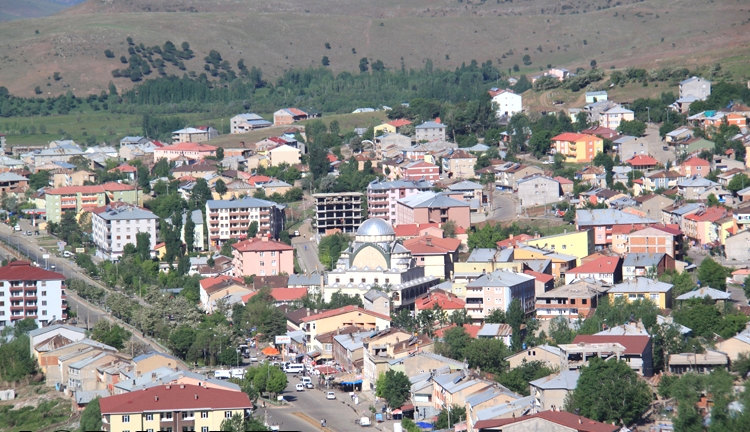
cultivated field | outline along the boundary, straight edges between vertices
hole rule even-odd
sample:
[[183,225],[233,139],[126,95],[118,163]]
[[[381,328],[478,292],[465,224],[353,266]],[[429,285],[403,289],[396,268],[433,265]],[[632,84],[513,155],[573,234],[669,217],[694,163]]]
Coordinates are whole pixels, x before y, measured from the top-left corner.
[[[111,70],[124,67],[118,58],[127,54],[127,35],[149,46],[162,44],[168,39],[178,44],[187,40],[197,56],[186,63],[187,69],[202,72],[204,56],[213,48],[234,65],[242,57],[247,66],[261,67],[266,77],[273,77],[291,67],[319,66],[324,55],[329,57],[334,72],[357,71],[360,58],[382,59],[389,68],[421,68],[428,57],[437,68],[454,68],[473,59],[482,62],[489,59],[507,69],[518,63],[522,73],[535,74],[550,64],[572,68],[587,67],[593,58],[604,68],[636,65],[649,69],[677,64],[688,67],[730,57],[736,59],[734,68],[743,75],[742,62],[750,55],[750,31],[745,30],[750,18],[750,5],[740,1],[662,0],[622,1],[620,6],[608,8],[605,0],[575,1],[563,5],[554,0],[480,2],[432,0],[361,2],[334,0],[287,1],[191,0],[90,0],[51,17],[0,23],[0,84],[21,96],[34,96],[33,88],[40,85],[45,94],[55,95],[72,89],[77,94],[102,91],[111,79],[120,88],[134,85],[126,78],[112,79]],[[109,60],[103,55],[107,48],[116,54]],[[522,56],[529,55],[532,64],[523,66]],[[62,75],[60,82],[51,79],[55,71]],[[170,66],[167,73],[184,73]]]

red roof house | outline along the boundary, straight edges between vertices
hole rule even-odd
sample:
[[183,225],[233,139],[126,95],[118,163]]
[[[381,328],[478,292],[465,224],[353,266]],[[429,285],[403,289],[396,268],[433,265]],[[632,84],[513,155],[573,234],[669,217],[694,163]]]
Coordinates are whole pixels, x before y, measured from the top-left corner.
[[188,384],[173,385],[164,385],[102,398],[99,402],[101,414],[105,416],[135,414],[158,411],[163,412],[197,412],[208,411],[210,415],[219,419],[224,417],[226,411],[240,411],[240,416],[247,410],[252,409],[253,405],[246,394],[242,392]]
[[577,279],[592,278],[592,279],[605,281],[611,284],[617,283],[622,280],[622,267],[620,258],[616,256],[606,256],[588,262],[572,269],[566,270],[565,277],[566,284],[570,284],[573,280]]
[[436,306],[439,306],[442,310],[447,311],[461,310],[465,308],[465,301],[453,294],[440,289],[434,289],[416,298],[414,306],[416,311],[431,309]]
[[474,424],[474,430],[503,430],[503,426],[514,424],[521,426],[517,430],[568,430],[578,432],[616,432],[620,430],[619,426],[599,422],[565,411],[544,411],[539,413],[531,415],[518,417],[499,419],[480,420]]
[[647,155],[637,155],[624,162],[630,165],[635,169],[649,169],[655,167],[660,163],[657,160]]

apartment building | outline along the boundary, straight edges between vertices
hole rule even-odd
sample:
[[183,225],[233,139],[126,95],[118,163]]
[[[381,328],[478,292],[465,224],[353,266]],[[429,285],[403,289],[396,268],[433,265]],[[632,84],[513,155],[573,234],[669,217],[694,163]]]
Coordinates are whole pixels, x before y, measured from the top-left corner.
[[285,223],[284,206],[270,201],[248,197],[237,200],[208,200],[206,204],[206,215],[210,245],[217,246],[230,239],[241,239],[246,237],[249,225],[254,221],[258,222],[258,234],[277,238],[279,234],[284,228]]
[[474,167],[476,163],[477,157],[466,151],[461,149],[452,151],[449,155],[442,157],[442,168],[444,173],[450,178],[454,178],[467,179],[476,177]]
[[501,270],[485,274],[466,285],[466,308],[470,317],[474,320],[481,321],[492,313],[493,309],[507,310],[512,300],[517,299],[526,313],[534,311],[535,293],[535,278],[528,275]]
[[575,162],[579,163],[586,162],[591,162],[597,153],[603,152],[603,140],[597,136],[580,134],[566,132],[556,136],[551,139],[552,143],[552,149],[555,154],[559,153],[565,156],[568,162]]
[[340,193],[322,193],[313,195],[316,207],[315,222],[317,229],[317,233],[325,235],[329,232],[341,231],[347,233],[356,232],[363,221],[362,206],[362,202],[363,194],[358,192],[342,192]]
[[237,243],[232,245],[233,251],[233,273],[235,277],[240,277],[254,275],[265,276],[269,275],[274,276],[278,275],[282,273],[290,274],[294,274],[293,254],[294,248],[282,242],[271,239],[269,236],[260,236]]
[[102,420],[102,430],[110,432],[147,431],[199,431],[204,432],[220,430],[223,421],[237,415],[244,418],[246,411],[251,410],[253,406],[246,393],[198,385],[182,384],[170,384],[103,398],[99,401]]
[[440,174],[439,168],[438,166],[423,160],[417,160],[407,164],[402,167],[402,177],[406,180],[425,180],[429,182],[435,182],[439,180]]
[[432,121],[428,121],[421,124],[415,127],[416,142],[422,141],[445,140],[447,127],[443,124]]
[[212,139],[218,136],[218,132],[215,128],[208,126],[200,126],[196,128],[190,127],[174,131],[172,132],[172,143],[198,143]]
[[122,202],[132,204],[138,204],[139,198],[139,192],[135,186],[112,182],[99,185],[62,187],[49,190],[45,192],[45,205],[47,221],[59,223],[62,218],[62,213],[66,211],[71,210],[77,213],[81,211],[89,211],[95,208],[114,202]]
[[205,144],[194,142],[179,142],[179,143],[154,149],[154,161],[157,161],[162,158],[165,158],[170,161],[182,157],[186,157],[191,159],[200,160],[207,156],[215,156],[217,147]]
[[422,192],[431,190],[432,186],[428,181],[418,181],[398,180],[385,182],[377,179],[368,184],[367,190],[368,214],[369,219],[376,217],[386,220],[392,225],[396,225],[396,209],[398,200]]
[[136,245],[136,236],[140,233],[149,233],[149,249],[152,255],[155,254],[155,248],[157,237],[157,225],[160,219],[155,214],[147,210],[130,204],[117,202],[106,206],[98,207],[92,210],[92,223],[93,239],[97,249],[96,255],[102,259],[115,260],[121,257],[126,244]]
[[613,228],[616,226],[621,226],[625,225],[630,226],[638,225],[649,226],[657,223],[656,220],[639,216],[621,211],[612,209],[599,209],[587,210],[581,209],[576,212],[576,226],[577,230],[581,230],[594,229],[594,236],[595,248],[600,249],[613,243]]
[[452,198],[445,194],[428,191],[406,197],[398,200],[396,208],[396,221],[397,225],[412,224],[437,223],[442,224],[451,220],[455,222],[457,226],[466,229],[470,228],[470,204],[464,201]]
[[43,325],[50,321],[67,318],[67,309],[65,276],[59,273],[49,271],[33,266],[28,261],[14,261],[0,268],[0,329],[24,318],[33,318],[39,325]]

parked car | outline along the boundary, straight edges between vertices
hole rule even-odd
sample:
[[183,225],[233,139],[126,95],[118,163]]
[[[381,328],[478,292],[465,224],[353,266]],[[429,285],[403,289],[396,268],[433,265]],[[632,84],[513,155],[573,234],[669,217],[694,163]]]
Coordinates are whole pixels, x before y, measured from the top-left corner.
[[252,362],[258,362],[258,360],[257,356],[253,355],[249,357],[249,361]]
[[309,383],[305,383],[305,387],[309,389],[314,389],[314,384],[313,386],[312,382],[307,382]]
[[303,384],[312,383],[312,381],[310,377],[309,377],[304,376],[300,378],[301,383]]
[[295,388],[297,392],[304,391],[305,388],[303,384],[296,384]]
[[329,391],[329,392],[326,393],[326,399],[331,400],[335,400],[336,398],[336,396],[334,392]]
[[294,236],[296,237],[300,236],[300,232],[297,230],[294,231]]

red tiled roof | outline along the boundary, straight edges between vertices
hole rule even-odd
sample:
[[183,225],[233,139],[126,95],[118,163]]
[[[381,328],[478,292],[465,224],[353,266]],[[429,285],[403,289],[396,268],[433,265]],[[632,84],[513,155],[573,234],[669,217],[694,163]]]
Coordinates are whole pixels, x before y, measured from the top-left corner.
[[620,134],[616,131],[605,127],[599,126],[595,126],[581,131],[582,134],[594,135],[599,136],[615,136]]
[[46,193],[52,195],[64,195],[80,193],[85,194],[109,192],[122,191],[129,191],[137,189],[133,186],[114,182],[110,182],[99,185],[83,186],[73,186],[63,187],[47,190]]
[[625,347],[625,354],[631,355],[634,354],[640,355],[645,351],[650,342],[650,337],[642,335],[631,335],[627,336],[619,335],[577,335],[571,344],[588,343],[619,343]]
[[620,428],[617,426],[599,422],[564,411],[552,411],[550,410],[531,415],[513,418],[480,420],[473,426],[477,430],[484,428],[498,428],[502,426],[525,421],[535,418],[540,418],[548,421],[571,429],[577,432],[617,432]]
[[633,225],[614,225],[612,228],[612,234],[628,234],[648,227],[647,225],[639,224]]
[[175,411],[198,410],[249,409],[253,406],[247,395],[243,392],[213,388],[188,384],[182,385],[173,384],[153,387],[100,399],[100,412],[105,415],[165,411]]
[[529,270],[525,270],[524,273],[533,277],[537,280],[541,282],[546,284],[550,281],[554,280],[554,276],[548,274],[540,273],[535,271]]
[[528,240],[534,239],[534,236],[526,234],[521,234],[510,238],[496,242],[498,248],[516,247],[519,243],[524,242]]
[[563,177],[559,176],[552,178],[562,185],[566,185],[569,184],[571,185],[575,183],[573,181]]
[[190,151],[207,152],[211,152],[216,151],[217,147],[206,144],[201,143],[185,142],[184,142],[162,147],[160,150],[165,151]]
[[265,183],[272,181],[272,178],[267,176],[261,175],[257,175],[247,178],[247,182],[252,185],[260,184]]
[[476,159],[476,156],[473,155],[469,153],[464,150],[458,149],[460,150],[455,150],[453,153],[446,157],[448,159]]
[[390,317],[376,312],[366,310],[357,306],[350,305],[341,308],[326,310],[319,313],[301,318],[300,321],[304,322],[327,318],[351,312],[358,312],[380,318],[386,320],[390,321]]
[[296,108],[287,108],[287,110],[294,114],[298,116],[306,116],[309,115],[305,112]]
[[[288,301],[299,300],[307,294],[307,288],[271,288],[270,295],[277,301]],[[242,296],[242,299],[245,303],[259,291],[256,291]]]
[[109,172],[113,172],[117,171],[125,173],[132,173],[137,172],[137,168],[133,166],[126,164],[124,164],[109,170]]
[[438,166],[424,161],[420,161],[415,163],[407,168],[405,169],[420,168],[435,168]]
[[282,242],[268,238],[255,237],[232,245],[232,247],[240,252],[249,252],[272,251],[289,251],[294,249],[293,247]]
[[329,162],[334,162],[338,160],[337,156],[331,153],[328,153],[326,157]]
[[394,226],[394,231],[397,237],[418,236],[420,231],[429,228],[439,228],[439,223],[424,223],[422,224],[406,224],[398,225]]
[[[468,324],[464,324],[463,327],[467,334],[472,338],[477,339],[478,332],[481,330],[481,326],[479,326]],[[435,337],[441,338],[444,336],[445,332],[453,328],[457,327],[455,323],[450,325],[442,328],[435,331]]]
[[598,259],[591,261],[569,270],[567,270],[566,274],[596,273],[605,274],[614,273],[619,265],[620,259],[619,257],[603,257]]
[[709,221],[713,222],[726,216],[728,211],[726,209],[719,207],[709,207],[704,211],[691,214],[685,216],[684,219],[692,220],[697,222],[702,221]]
[[591,138],[600,139],[597,137],[593,137],[589,135],[574,133],[567,132],[558,135],[550,139],[553,141],[563,141],[576,142],[585,140]]
[[652,225],[651,227],[659,230],[669,234],[675,235],[675,236],[683,234],[679,227],[679,225],[675,224],[671,224],[669,225]]
[[624,162],[633,166],[654,166],[658,165],[658,161],[655,159],[647,155],[637,155]]
[[680,165],[685,166],[709,166],[710,164],[709,162],[703,159],[694,156],[685,161]]
[[41,268],[32,266],[29,261],[14,261],[5,266],[0,267],[0,281],[21,281],[52,280],[66,280],[65,276],[59,273],[45,270]]
[[[420,236],[404,241],[403,246],[412,252],[412,254],[423,255],[437,254],[442,255],[451,252],[457,251],[461,244],[460,240],[453,238],[442,238],[430,235],[425,236]],[[429,239],[430,244],[427,243]]]
[[433,290],[422,295],[417,298],[414,305],[415,309],[418,310],[431,309],[437,304],[444,310],[449,310],[464,309],[466,303],[452,294],[441,290]]
[[388,122],[388,124],[397,128],[407,125],[412,124],[412,122],[406,119],[399,119]]
[[207,290],[214,286],[222,283],[232,281],[244,285],[244,280],[240,278],[236,278],[225,275],[218,275],[220,276],[211,277],[200,280],[200,286],[205,290]]

